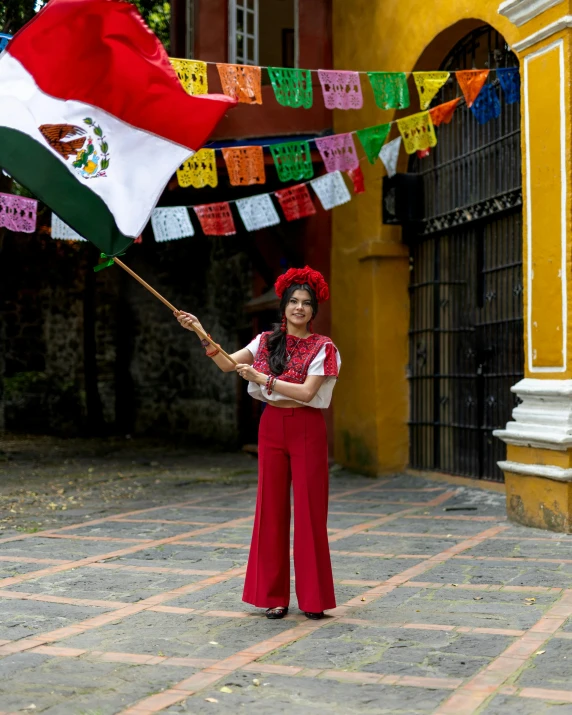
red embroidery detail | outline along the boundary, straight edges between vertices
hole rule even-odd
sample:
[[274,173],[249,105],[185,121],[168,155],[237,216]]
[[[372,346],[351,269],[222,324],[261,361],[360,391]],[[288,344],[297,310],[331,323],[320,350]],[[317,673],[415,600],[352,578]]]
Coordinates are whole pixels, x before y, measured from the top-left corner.
[[327,376],[338,377],[338,367],[336,355],[337,355],[337,350],[332,342],[326,344],[325,349],[326,353],[324,363],[324,375]]
[[[291,359],[284,373],[279,376],[280,380],[292,383],[303,384],[307,377],[310,364],[316,357],[324,345],[332,344],[330,338],[317,334],[312,334],[311,336],[298,342],[298,338],[291,335],[286,335],[287,345],[287,350],[291,355]],[[260,344],[253,365],[254,369],[266,375],[270,374],[269,362],[269,353],[267,345],[267,339],[271,332],[266,332],[261,335]]]

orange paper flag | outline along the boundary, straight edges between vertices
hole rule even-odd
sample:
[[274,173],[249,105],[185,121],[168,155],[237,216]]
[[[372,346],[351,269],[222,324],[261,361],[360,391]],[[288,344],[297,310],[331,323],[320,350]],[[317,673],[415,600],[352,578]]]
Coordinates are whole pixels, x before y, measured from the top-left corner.
[[465,70],[463,71],[457,71],[455,74],[458,82],[463,92],[468,107],[471,107],[481,90],[487,79],[489,74],[489,70]]
[[455,111],[461,99],[459,96],[458,98],[443,104],[437,106],[429,110],[430,115],[433,122],[434,126],[439,126],[444,123],[449,124],[451,121]]
[[233,186],[246,186],[256,184],[264,184],[266,180],[265,173],[263,150],[262,146],[245,146],[247,147],[225,148],[221,149],[225,160],[229,176],[230,182]]
[[219,74],[224,94],[238,100],[240,103],[255,104],[262,104],[261,87],[261,68],[256,66],[221,64],[216,64]]

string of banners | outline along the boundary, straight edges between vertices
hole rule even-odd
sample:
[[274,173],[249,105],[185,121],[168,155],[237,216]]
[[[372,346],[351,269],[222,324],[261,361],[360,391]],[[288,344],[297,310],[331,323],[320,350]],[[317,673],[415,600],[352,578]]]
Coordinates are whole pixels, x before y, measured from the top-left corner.
[[[310,147],[310,141],[314,143],[320,154],[327,172],[350,171],[358,167],[359,161],[353,136],[356,135],[370,163],[375,163],[389,135],[393,123],[397,125],[407,154],[417,152],[424,158],[437,143],[435,127],[443,123],[449,123],[460,102],[464,101],[481,125],[500,116],[501,104],[495,83],[486,82],[490,71],[472,70],[460,73],[466,76],[459,81],[463,90],[463,95],[451,101],[394,121],[346,133],[300,141],[293,141],[276,144],[234,147],[221,149],[231,186],[240,187],[266,183],[264,156],[264,148],[268,149],[272,156],[279,180],[283,182],[311,179],[314,173]],[[203,148],[182,164],[176,172],[180,187],[203,188],[207,186],[215,187],[219,184],[215,149]],[[497,84],[501,87],[507,105],[520,100],[520,76],[517,68],[508,68],[500,72]]]
[[[313,179],[314,172],[308,140],[269,146],[279,178],[282,182],[306,180],[294,186],[242,199],[188,207],[183,206],[158,208],[153,211],[151,221],[156,240],[160,242],[195,236],[195,231],[187,209],[192,208],[205,235],[226,236],[236,234],[236,229],[230,204],[234,202],[246,230],[253,231],[279,224],[281,220],[271,196],[276,198],[287,221],[305,218],[317,213],[308,186],[312,187],[326,211],[350,201],[351,197],[341,172],[348,174],[356,194],[365,192],[365,182],[353,138],[356,134],[371,165],[380,158],[389,176],[395,175],[401,146],[410,154],[415,153],[424,158],[437,143],[435,127],[450,122],[463,97],[458,97],[452,101],[395,121],[347,133],[312,139],[320,152],[327,174]],[[231,185],[238,186],[266,183],[262,145],[222,149]],[[36,229],[37,200],[0,192],[0,225],[13,231],[33,233]],[[180,186],[217,186],[218,178],[214,149],[201,149],[177,170]],[[486,83],[487,75],[481,82],[466,85],[463,98],[480,124],[500,116],[501,106],[495,85]],[[53,238],[76,241],[84,239],[52,213],[51,234]],[[520,99],[519,84],[514,84],[508,89],[499,81],[509,105]],[[393,123],[397,124],[401,136],[386,143]]]
[[[463,98],[459,97],[451,101],[428,110],[387,123],[361,129],[353,132],[305,140],[269,145],[279,180],[283,182],[309,180],[315,175],[310,148],[310,140],[316,145],[328,173],[347,172],[357,192],[365,191],[364,181],[353,137],[357,136],[369,162],[373,165],[380,157],[389,176],[395,175],[402,142],[407,154],[417,153],[421,158],[426,157],[437,142],[435,128],[444,123],[450,123],[456,110]],[[263,146],[222,148],[231,186],[263,185],[266,181]],[[0,193],[0,226],[13,231],[33,233],[36,229],[37,200],[9,194]],[[478,122],[482,124],[500,116],[501,105],[495,85],[486,82],[488,72],[483,72],[478,82],[474,81],[464,86],[464,101],[470,108]],[[180,186],[199,188],[218,185],[215,149],[201,149],[178,168],[177,175]],[[154,227],[156,235],[177,238],[193,235],[191,222],[181,223],[177,234],[172,220],[155,218]],[[517,71],[512,82],[506,85],[499,81],[508,105],[520,100],[519,76]],[[71,229],[55,224],[55,237],[77,240],[81,238]],[[386,143],[393,123],[397,124],[400,134],[396,140]],[[196,214],[209,228],[208,215],[217,213],[218,208]],[[273,192],[280,201],[281,192]],[[161,224],[170,228],[161,229]]]
[[[267,71],[277,102],[283,106],[308,109],[314,105],[312,73],[317,73],[325,105],[328,109],[357,110],[362,109],[364,99],[360,75],[367,75],[376,105],[382,110],[405,109],[410,106],[410,95],[407,76],[412,74],[419,97],[421,109],[428,109],[432,100],[453,74],[464,94],[471,87],[478,87],[476,97],[491,71],[495,73],[506,94],[513,94],[520,91],[519,71],[517,67],[464,70],[453,72],[443,71],[393,72],[378,71],[318,70],[205,62],[198,60],[170,58],[171,63],[184,89],[191,95],[208,94],[208,83],[207,68],[210,63],[216,65],[224,94],[247,104],[262,104],[262,69]],[[0,52],[4,49],[12,38],[10,34],[0,33]]]
[[[350,201],[351,197],[341,172],[346,172],[356,194],[365,192],[365,182],[360,162],[366,158],[373,165],[379,157],[389,176],[395,175],[402,145],[409,154],[416,152],[422,158],[438,143],[434,127],[450,122],[463,98],[459,97],[429,110],[385,124],[313,140],[321,153],[327,174],[313,179],[313,170],[308,141],[269,145],[281,181],[301,181],[301,183],[279,190],[246,198],[189,207],[183,206],[157,208],[152,212],[151,221],[156,241],[161,242],[195,236],[195,231],[188,209],[192,209],[204,234],[210,236],[228,236],[237,233],[231,204],[235,204],[246,231],[254,231],[276,225],[282,220],[271,197],[276,199],[287,222],[304,218],[317,213],[309,188],[311,187],[326,211]],[[235,157],[235,167],[227,161],[231,183],[242,186],[264,182],[263,146],[222,149],[224,154]],[[216,186],[218,182],[214,150],[201,149],[178,170],[180,184],[186,186]],[[495,85],[486,84],[465,94],[464,100],[481,124],[500,116],[501,106]],[[52,214],[52,237],[67,240],[83,240],[80,235]],[[359,160],[353,140],[354,132],[358,137],[366,156]],[[397,123],[401,135],[386,143],[392,123]],[[520,92],[505,96],[508,104],[518,101]],[[256,160],[249,160],[252,151]]]
[[[272,197],[276,199],[287,222],[315,215],[316,208],[309,189],[311,187],[326,211],[351,201],[351,196],[343,176],[344,171],[352,182],[354,194],[365,193],[365,179],[359,162],[366,159],[373,164],[380,159],[390,177],[396,174],[400,150],[402,145],[410,155],[415,152],[423,158],[437,143],[435,127],[450,122],[463,98],[459,97],[429,110],[396,121],[401,135],[386,143],[392,123],[355,131],[367,155],[360,160],[357,155],[351,133],[313,139],[322,155],[327,173],[314,179],[308,142],[291,142],[286,145],[270,145],[279,177],[283,181],[307,179],[296,185],[246,198],[188,207],[182,206],[157,208],[152,212],[151,221],[156,241],[161,242],[195,236],[195,231],[188,209],[192,209],[204,234],[208,236],[230,236],[237,232],[231,204],[235,204],[245,229],[250,232],[278,225],[281,219]],[[227,150],[237,156],[236,177],[243,177],[239,186],[264,182],[259,180],[264,171],[262,147],[240,147]],[[470,106],[478,121],[482,123],[500,115],[501,105],[494,85],[487,85],[490,89],[483,92],[483,87],[473,88],[474,95],[465,95],[465,102]],[[187,171],[186,186],[206,185],[206,178],[217,177],[213,150],[198,151],[179,171]],[[52,237],[68,239],[81,238],[55,216],[52,225]],[[251,168],[248,159],[251,150],[256,150],[256,160]],[[511,103],[518,100],[518,92],[514,98],[507,97],[507,102]],[[232,184],[233,174],[229,166],[229,174]],[[253,180],[247,181],[245,175]]]
[[[330,210],[351,200],[351,196],[341,172],[337,171],[322,175],[310,181],[272,192],[236,200],[187,207],[181,206],[156,208],[151,214],[151,222],[156,242],[162,242],[195,236],[195,230],[188,209],[192,209],[204,234],[208,236],[228,236],[236,234],[236,225],[230,204],[235,204],[245,229],[250,232],[274,226],[282,221],[272,197],[276,199],[284,217],[288,222],[316,214],[316,207],[308,187],[310,185],[325,210]],[[51,238],[73,241],[84,241],[81,236],[59,218],[56,214],[52,213],[51,228]],[[359,168],[348,173],[353,183],[355,193],[365,192],[362,169]]]
[[262,68],[267,71],[277,102],[283,106],[308,109],[314,105],[312,73],[316,71],[321,86],[324,104],[328,109],[357,110],[363,108],[364,98],[361,81],[361,74],[367,75],[376,105],[383,110],[408,108],[411,101],[407,75],[412,74],[422,110],[427,109],[438,92],[453,74],[463,92],[472,86],[482,87],[490,72],[495,72],[505,92],[514,92],[519,86],[518,67],[456,71],[385,72],[378,71],[316,70],[203,62],[198,60],[171,58],[171,63],[186,91],[190,94],[206,94],[208,90],[207,64],[216,64],[223,92],[244,104],[262,104]]

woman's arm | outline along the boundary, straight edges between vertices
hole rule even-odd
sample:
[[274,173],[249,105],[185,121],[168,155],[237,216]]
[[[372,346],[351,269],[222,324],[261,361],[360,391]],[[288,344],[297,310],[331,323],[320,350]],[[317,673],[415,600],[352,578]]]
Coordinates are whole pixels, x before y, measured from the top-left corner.
[[[320,375],[309,375],[303,384],[294,384],[278,379],[273,384],[273,390],[286,397],[304,403],[309,403],[316,395],[319,389],[326,379],[326,376]],[[255,370],[250,363],[238,364],[236,370],[240,376],[265,387],[268,376]]]
[[[196,317],[189,313],[180,311],[175,316],[183,328],[195,332],[193,327],[196,327],[206,333],[206,332]],[[235,365],[222,354],[219,353],[210,359],[224,372],[232,372],[236,370]],[[253,356],[248,349],[244,348],[230,355],[237,363],[251,365],[254,359]],[[209,345],[207,352],[214,352],[215,349]]]

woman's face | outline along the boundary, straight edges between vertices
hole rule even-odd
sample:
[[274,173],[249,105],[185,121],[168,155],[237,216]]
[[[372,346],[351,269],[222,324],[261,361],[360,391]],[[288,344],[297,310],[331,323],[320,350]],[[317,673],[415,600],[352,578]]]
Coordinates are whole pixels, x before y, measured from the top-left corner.
[[312,310],[311,297],[308,291],[304,290],[295,290],[286,306],[285,310],[287,321],[298,328],[305,327],[312,318],[313,312]]

